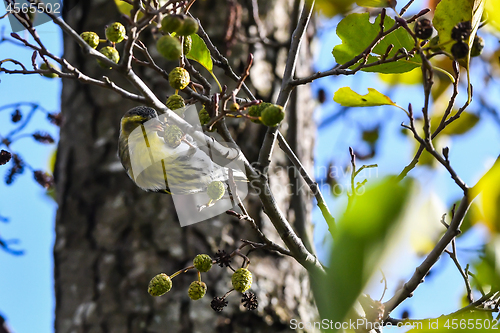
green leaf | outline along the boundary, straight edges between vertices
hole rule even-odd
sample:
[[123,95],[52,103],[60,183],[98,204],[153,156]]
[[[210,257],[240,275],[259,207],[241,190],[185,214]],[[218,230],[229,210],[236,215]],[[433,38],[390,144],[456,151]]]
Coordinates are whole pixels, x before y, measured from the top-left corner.
[[130,16],[130,12],[133,8],[134,7],[130,4],[124,1],[120,0],[115,0],[115,3],[120,13],[125,15]]
[[332,52],[336,60],[340,65],[348,61],[365,50],[367,46],[371,43],[378,33],[378,28],[369,22],[369,13],[363,13],[361,14],[355,13],[347,16],[339,22],[336,33],[342,41],[342,44],[335,46]]
[[[437,5],[432,23],[438,32],[440,42],[444,50],[451,53],[451,48],[455,42],[451,37],[451,31],[456,24],[466,21],[471,21],[472,29],[468,42],[469,48],[469,53],[465,59],[460,61],[460,64],[466,68],[467,72],[468,85],[470,86],[470,74],[469,70],[470,58],[470,51],[472,47],[474,38],[478,29],[484,9],[486,0],[443,0]],[[468,102],[471,102],[472,96],[470,87],[468,90]]]
[[[332,17],[338,14],[344,13],[350,10],[355,0],[338,0],[334,1],[330,0],[316,0],[315,2],[314,9],[327,17]],[[313,0],[308,0],[308,4],[312,4]]]
[[[130,12],[133,10],[133,6],[130,4],[122,0],[114,0],[118,10],[120,13],[129,17],[130,16]],[[141,11],[138,16],[139,19],[141,19],[144,15]]]
[[383,181],[355,198],[351,209],[347,211],[343,218],[339,221],[330,258],[326,277],[314,277],[317,279],[314,284],[316,300],[319,307],[321,316],[335,322],[342,322],[372,275],[375,271],[384,251],[390,242],[394,229],[397,225],[402,212],[411,187],[409,182],[398,183],[394,179],[390,178]]
[[[125,1],[121,0],[114,0],[117,7],[117,8],[121,14],[128,16],[130,16],[130,13],[134,6]],[[167,1],[168,0],[160,0],[159,3],[159,5],[160,7],[164,5]],[[141,12],[138,17],[139,17],[139,19],[143,17],[143,13]]]
[[437,5],[433,20],[433,24],[438,33],[440,43],[445,51],[451,54],[451,47],[455,42],[451,37],[451,32],[454,26],[460,22],[471,21],[473,30],[468,41],[470,47],[471,47],[484,9],[485,0],[443,0]]
[[368,93],[364,95],[360,95],[352,90],[350,87],[343,87],[336,91],[334,95],[333,100],[343,106],[350,107],[365,107],[387,105],[399,106],[393,102],[390,98],[384,95],[373,88],[368,88]]
[[[479,122],[480,118],[476,115],[472,113],[466,112],[462,112],[461,116],[443,129],[439,135],[461,135],[466,133],[472,129]],[[442,116],[433,116],[431,119],[431,130],[434,131],[438,126],[441,120]],[[459,110],[454,110],[456,114]]]
[[396,74],[389,74],[379,73],[379,79],[388,84],[392,86],[399,85],[410,85],[421,84],[422,80],[422,73],[420,69],[417,68],[406,73]]
[[392,0],[356,0],[356,4],[359,6],[364,7],[378,8],[383,7],[394,7],[396,3],[396,1]]
[[[373,25],[369,20],[369,13],[355,13],[347,16],[338,24],[337,30],[337,34],[342,41],[342,44],[335,46],[332,53],[336,60],[340,64],[344,64],[363,52],[377,36],[379,32],[381,16],[379,15]],[[387,57],[393,57],[399,49],[403,48],[409,51],[414,47],[414,40],[406,30],[399,28],[388,35],[373,49],[372,54],[368,58],[368,64],[380,60],[380,56],[384,54],[390,44],[395,45]],[[373,66],[363,69],[363,71],[371,72],[390,73],[402,73],[407,72],[421,65],[421,60],[419,56],[407,59],[402,59],[396,62]],[[394,25],[394,20],[386,15],[384,22],[384,29],[386,30]],[[350,67],[352,69],[358,66],[358,63]]]
[[210,53],[204,41],[196,34],[191,35],[192,39],[192,46],[191,50],[187,56],[187,58],[198,62],[199,63],[210,72],[214,71],[213,70],[213,64]]
[[500,32],[500,2],[494,0],[490,0],[486,2],[486,6],[485,10],[487,11],[488,15],[488,21],[489,25],[493,27],[495,29]]
[[480,195],[480,200],[478,204],[480,208],[480,213],[478,218],[482,220],[491,231],[500,234],[500,162],[500,158],[498,158],[494,165],[482,177],[472,189],[473,195]]
[[213,64],[210,52],[207,47],[204,41],[196,34],[191,35],[192,39],[192,47],[189,53],[186,57],[199,63],[210,72],[210,73],[215,80],[218,86],[220,91],[222,91],[222,88],[219,82],[213,72]]
[[474,266],[477,272],[477,278],[479,282],[484,286],[492,286],[493,289],[498,290],[500,287],[500,237],[497,233],[490,241],[486,246],[484,255],[479,263]]

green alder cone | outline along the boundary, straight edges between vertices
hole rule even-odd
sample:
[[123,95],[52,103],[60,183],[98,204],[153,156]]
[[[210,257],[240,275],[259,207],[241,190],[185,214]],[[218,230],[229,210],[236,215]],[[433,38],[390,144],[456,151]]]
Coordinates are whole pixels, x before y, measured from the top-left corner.
[[183,98],[179,95],[175,94],[169,97],[166,102],[166,106],[171,110],[172,110],[180,116],[182,117],[184,112],[185,103]]
[[208,185],[207,190],[207,194],[211,200],[216,201],[220,200],[223,196],[225,192],[225,187],[223,182],[219,181],[213,181]]
[[208,112],[204,106],[200,111],[199,114],[200,125],[204,125],[208,124],[211,118]]
[[188,55],[191,50],[192,46],[192,37],[190,36],[185,36],[184,39],[183,45],[183,49],[184,55]]
[[164,273],[161,273],[152,278],[149,284],[148,289],[148,293],[153,296],[160,296],[166,293],[171,290],[172,286],[172,282],[169,276]]
[[276,105],[271,105],[273,106],[269,106],[262,111],[261,118],[260,117],[262,124],[263,124],[270,127],[274,127],[278,125],[284,118],[285,117],[285,113],[282,106]]
[[186,36],[191,35],[197,33],[199,27],[197,21],[190,17],[185,17],[181,27],[176,31],[177,34],[181,36]]
[[175,67],[169,74],[169,82],[172,88],[179,90],[186,88],[190,81],[190,76],[188,71],[181,67]]
[[[253,105],[248,108],[248,115],[254,117],[260,118],[261,115],[263,110],[269,106],[271,106],[274,104],[264,102],[257,105]],[[263,123],[259,120],[261,119],[254,120],[252,119],[251,121],[258,124],[262,124]]]
[[99,37],[96,32],[84,32],[80,34],[80,36],[88,45],[94,49],[96,49],[99,43],[100,38]]
[[188,296],[193,300],[198,300],[202,298],[203,298],[206,293],[207,287],[205,283],[200,281],[194,281],[189,285]]
[[193,264],[198,271],[202,272],[206,272],[210,270],[212,266],[212,260],[210,256],[206,254],[198,254],[193,261]]
[[180,15],[167,15],[162,19],[161,24],[161,28],[164,33],[171,33],[175,32],[182,26],[183,22],[184,21],[182,16]]
[[108,40],[114,43],[119,43],[123,41],[125,39],[126,35],[126,30],[124,26],[120,23],[118,22],[114,22],[113,24],[109,25],[106,29],[105,33]]
[[182,131],[178,126],[174,125],[170,125],[165,129],[164,136],[164,140],[167,145],[173,148],[175,148],[179,146],[181,142],[184,135]]
[[[110,60],[115,63],[119,63],[120,57],[118,52],[115,48],[108,46],[101,48],[99,52],[103,54],[104,56]],[[112,69],[111,68],[113,67],[110,67],[106,64],[98,59],[97,60],[97,61],[102,68]]]
[[168,60],[176,60],[180,58],[182,54],[182,47],[178,39],[173,37],[169,35],[165,35],[158,39],[156,46],[159,54]]
[[232,283],[234,290],[243,293],[250,289],[252,284],[252,275],[250,271],[248,269],[244,268],[240,268],[233,273],[232,278]]
[[[49,63],[49,65],[48,67],[46,63],[42,63],[40,66],[40,69],[43,70],[48,70],[50,65],[50,68],[59,69],[53,65]],[[59,76],[55,73],[50,72],[50,73],[45,74],[41,74],[45,77],[53,79],[58,77]]]

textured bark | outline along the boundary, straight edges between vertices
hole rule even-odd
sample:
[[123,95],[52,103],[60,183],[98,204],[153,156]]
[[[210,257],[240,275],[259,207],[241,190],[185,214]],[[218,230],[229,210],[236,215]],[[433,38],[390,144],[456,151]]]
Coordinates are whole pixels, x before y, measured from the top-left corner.
[[[259,309],[252,312],[240,309],[239,295],[233,294],[228,297],[229,305],[221,314],[216,314],[209,306],[212,296],[220,296],[230,289],[230,270],[216,267],[202,276],[208,287],[207,297],[193,303],[187,296],[188,284],[197,278],[193,272],[182,274],[174,279],[173,289],[165,296],[153,298],[146,292],[149,279],[161,271],[170,274],[190,264],[196,253],[207,253],[213,255],[218,249],[233,250],[241,238],[259,241],[256,234],[246,223],[224,216],[183,228],[179,224],[170,196],[142,192],[127,177],[118,160],[116,151],[120,117],[135,104],[109,91],[65,79],[63,83],[61,107],[65,120],[61,132],[56,169],[58,210],[56,225],[55,261],[56,333],[85,332],[93,333],[164,332],[288,332],[290,318],[310,320],[317,314],[311,300],[307,272],[292,259],[261,252],[252,252],[250,269],[254,275],[253,290],[259,297]],[[257,65],[251,73],[260,98],[270,100],[279,86],[279,76],[287,47],[271,48],[258,44],[249,46],[237,44],[232,47],[232,60],[236,70],[241,69],[239,59],[245,59],[248,51],[255,52]],[[113,1],[95,0],[67,0],[65,5],[74,5],[64,18],[77,32],[95,31],[104,36],[104,26],[120,18]],[[303,101],[310,100],[307,88],[296,93],[290,108],[298,116],[290,125],[293,144],[307,165],[311,165],[314,134],[311,118],[312,108]],[[261,14],[268,33],[278,42],[286,43],[291,30],[289,16],[299,4],[294,1],[262,1]],[[209,33],[224,49],[222,25],[231,1],[218,0],[197,2],[192,10],[199,17]],[[132,88],[111,71],[105,71],[95,65],[95,60],[86,58],[75,43],[65,36],[64,55],[72,63],[93,76],[107,75],[118,84]],[[235,137],[250,160],[255,160],[265,127],[246,122],[234,129]],[[281,208],[289,213],[290,220],[301,217],[295,224],[302,234],[309,226],[310,205],[279,191],[276,196]],[[254,195],[247,199],[250,212],[273,240],[279,238],[261,211],[258,197]],[[142,74],[151,76],[146,82],[160,97],[171,93],[163,80],[143,70]],[[252,32],[251,1],[242,1],[242,26],[239,33]],[[308,70],[310,56],[306,55],[308,43],[304,43],[301,70]],[[285,189],[289,176],[285,173],[271,181]],[[281,152],[276,152],[275,165],[287,166],[288,162]],[[266,88],[262,83],[262,75],[274,82]]]

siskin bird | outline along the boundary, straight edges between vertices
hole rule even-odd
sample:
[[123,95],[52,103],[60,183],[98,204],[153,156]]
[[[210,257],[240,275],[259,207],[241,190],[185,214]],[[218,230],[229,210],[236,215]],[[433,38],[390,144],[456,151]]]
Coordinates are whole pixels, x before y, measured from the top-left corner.
[[[185,136],[179,145],[174,148],[166,144],[162,134],[165,129],[169,125],[161,121],[156,111],[150,107],[138,106],[126,112],[121,120],[121,124],[118,151],[121,162],[130,178],[143,190],[171,194],[191,194],[206,191],[208,184],[215,180],[226,181],[228,177],[228,169],[213,162],[210,158],[189,136]],[[236,180],[247,179],[242,171],[237,170],[234,174]]]

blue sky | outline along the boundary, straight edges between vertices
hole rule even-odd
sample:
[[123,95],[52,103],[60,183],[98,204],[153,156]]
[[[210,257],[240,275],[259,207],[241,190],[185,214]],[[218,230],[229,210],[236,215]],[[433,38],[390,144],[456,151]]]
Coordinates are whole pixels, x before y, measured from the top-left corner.
[[[402,110],[391,106],[364,108],[352,108],[338,120],[321,127],[323,121],[327,120],[342,108],[333,101],[333,94],[341,87],[348,86],[360,94],[367,94],[367,88],[374,88],[390,97],[396,103],[405,107],[411,102],[415,113],[420,113],[423,99],[423,91],[420,85],[393,88],[378,79],[377,74],[361,72],[353,76],[324,78],[316,81],[311,85],[316,93],[320,88],[326,91],[326,102],[318,107],[315,116],[319,128],[317,137],[315,153],[315,170],[324,170],[331,161],[340,166],[348,166],[350,159],[348,146],[360,151],[366,151],[366,143],[362,142],[359,128],[370,129],[381,123],[384,123],[377,146],[377,155],[371,159],[357,162],[358,169],[362,164],[378,164],[378,172],[372,172],[369,181],[375,181],[377,177],[393,174],[399,174],[411,160],[414,154],[413,139],[401,134],[401,122],[409,123],[407,117]],[[403,310],[409,310],[411,318],[437,317],[457,310],[461,305],[460,301],[464,293],[464,282],[457,269],[447,255],[443,255],[434,268],[432,276],[418,288],[413,298],[408,300],[394,312],[394,316],[400,316]],[[453,137],[446,142],[450,149],[450,160],[457,173],[469,185],[473,185],[493,162],[500,152],[500,127],[490,116],[484,115],[479,123],[470,131],[464,135]],[[423,197],[439,198],[446,209],[441,214],[446,212],[454,202],[461,198],[461,192],[444,168],[440,166],[437,168],[417,167],[408,176],[418,178]],[[390,298],[401,282],[409,279],[413,273],[415,268],[425,258],[417,256],[408,246],[399,249],[402,253],[393,263],[392,267],[385,267],[388,279],[388,290],[384,299]],[[328,28],[337,24],[337,19],[324,23],[324,28],[319,31],[320,39],[315,66],[316,71],[328,70],[336,64],[331,52],[334,46],[341,43],[334,30]],[[468,249],[476,249],[487,237],[485,230],[479,226],[458,239],[457,244],[459,259],[463,267],[477,257],[477,253]],[[324,262],[330,253],[322,248],[328,229],[318,208],[313,213],[315,243],[321,258]],[[346,204],[346,195],[335,198],[331,196],[329,186],[325,185],[322,189],[333,215],[338,219]],[[477,93],[484,89],[491,92],[489,97],[493,105],[498,105],[498,87],[492,84],[486,88],[482,82],[476,80],[472,82]],[[372,282],[368,291],[375,300],[382,294],[382,285]],[[487,40],[485,52],[492,52],[497,45],[497,41],[492,38]],[[338,181],[347,187],[350,181],[350,173],[348,172]],[[457,104],[462,105],[467,95],[462,87]],[[467,111],[478,112],[477,102],[468,107]],[[485,70],[477,66],[473,66],[471,73]],[[414,11],[418,11],[419,4],[415,3]],[[434,222],[439,225],[439,218]],[[452,300],[447,302],[441,301],[445,299]]]
[[[19,244],[13,245],[15,249],[24,250],[25,254],[21,256],[14,256],[0,250],[0,312],[7,320],[15,333],[28,333],[35,332],[44,333],[53,332],[54,301],[53,292],[53,268],[52,249],[54,238],[54,226],[56,206],[52,199],[46,196],[44,189],[33,180],[33,174],[28,170],[17,178],[11,186],[6,185],[3,180],[9,164],[0,168],[0,215],[9,219],[8,223],[0,222],[0,234],[3,239],[19,239]],[[0,92],[2,105],[24,101],[37,103],[50,112],[60,112],[59,98],[61,85],[60,80],[52,80],[36,75],[29,76],[15,75],[0,75]],[[49,157],[55,150],[55,145],[43,145],[26,136],[13,144],[12,149],[19,153],[35,169],[49,170]],[[49,23],[37,27],[38,32],[50,50],[59,56],[62,52],[62,43],[61,34],[53,24]],[[22,133],[30,134],[38,130],[48,132],[57,139],[58,129],[47,121],[45,112],[36,112],[29,124]],[[29,64],[31,55],[22,48],[4,42],[0,44],[0,59],[14,58]],[[10,110],[0,111],[0,135],[4,135],[14,128],[10,120]],[[12,31],[7,20],[3,18],[0,22],[0,29],[7,35]],[[25,116],[30,108],[24,107],[20,109]]]
[[[0,234],[3,239],[17,238],[21,241],[15,247],[25,251],[24,256],[13,256],[0,250],[0,313],[6,317],[11,327],[18,333],[53,333],[54,306],[52,249],[54,238],[55,203],[45,195],[45,191],[33,181],[32,175],[27,171],[9,187],[0,180],[0,215],[9,218],[9,223],[0,222]],[[410,140],[400,134],[399,124],[406,119],[404,113],[396,108],[385,107],[351,110],[341,120],[319,129],[316,150],[316,166],[327,166],[331,160],[343,165],[349,160],[348,145],[363,150],[356,126],[361,123],[368,128],[377,124],[383,119],[386,125],[382,131],[376,158],[363,163],[378,163],[380,176],[399,172],[413,158]],[[500,137],[498,126],[486,116],[477,127],[465,135],[452,140],[450,157],[457,172],[469,183],[473,183],[485,168],[488,161],[497,156],[500,149]],[[436,274],[429,279],[400,310],[410,308],[413,317],[435,316],[456,310],[463,287],[461,278],[449,259],[444,256],[437,265]],[[48,111],[59,112],[60,80],[52,80],[37,76],[2,75],[0,85],[2,104],[24,101],[39,103]],[[332,100],[334,91],[343,86],[355,86],[358,93],[366,93],[366,88],[371,87],[387,93],[388,87],[374,78],[374,74],[362,74],[344,78],[328,78],[316,81],[312,86],[315,91],[321,87],[327,91],[327,102],[319,107],[315,114],[318,123],[339,109]],[[435,171],[422,168],[413,171],[411,175],[423,178],[422,184],[433,189],[447,206],[459,197],[460,192],[442,169]],[[35,142],[29,138],[23,138],[12,147],[36,169],[47,169],[49,157],[56,147]],[[339,41],[334,31],[323,30],[317,61],[317,70],[329,69],[335,64],[330,51]],[[50,50],[61,55],[61,34],[53,24],[48,23],[38,27],[38,31]],[[406,106],[410,100],[418,111],[418,101],[422,95],[421,87],[416,87],[392,90],[391,97],[396,103]],[[477,246],[478,240],[484,237],[482,230],[478,229],[460,239],[458,244],[460,259],[464,264],[475,254],[465,250]],[[410,253],[407,262],[400,270],[400,276],[391,276],[388,297],[392,294],[399,279],[407,279],[421,259]],[[30,62],[31,53],[7,43],[1,43],[0,48],[0,60],[9,57]],[[45,114],[37,113],[24,132],[31,133],[37,130],[45,130],[57,138],[57,129],[47,123]],[[312,216],[316,224],[316,243],[319,247],[326,231],[321,215],[316,210]],[[0,111],[0,136],[12,128],[8,111]],[[335,216],[345,203],[345,199],[335,199],[327,194],[327,200]],[[0,20],[0,26],[7,34],[11,31],[7,20]],[[431,299],[442,299],[449,297],[457,302],[436,302]],[[325,259],[327,251],[323,250],[319,254]],[[2,178],[7,168],[2,167],[0,172]],[[330,190],[326,186],[323,189],[326,195]],[[374,288],[374,298],[378,291]]]

